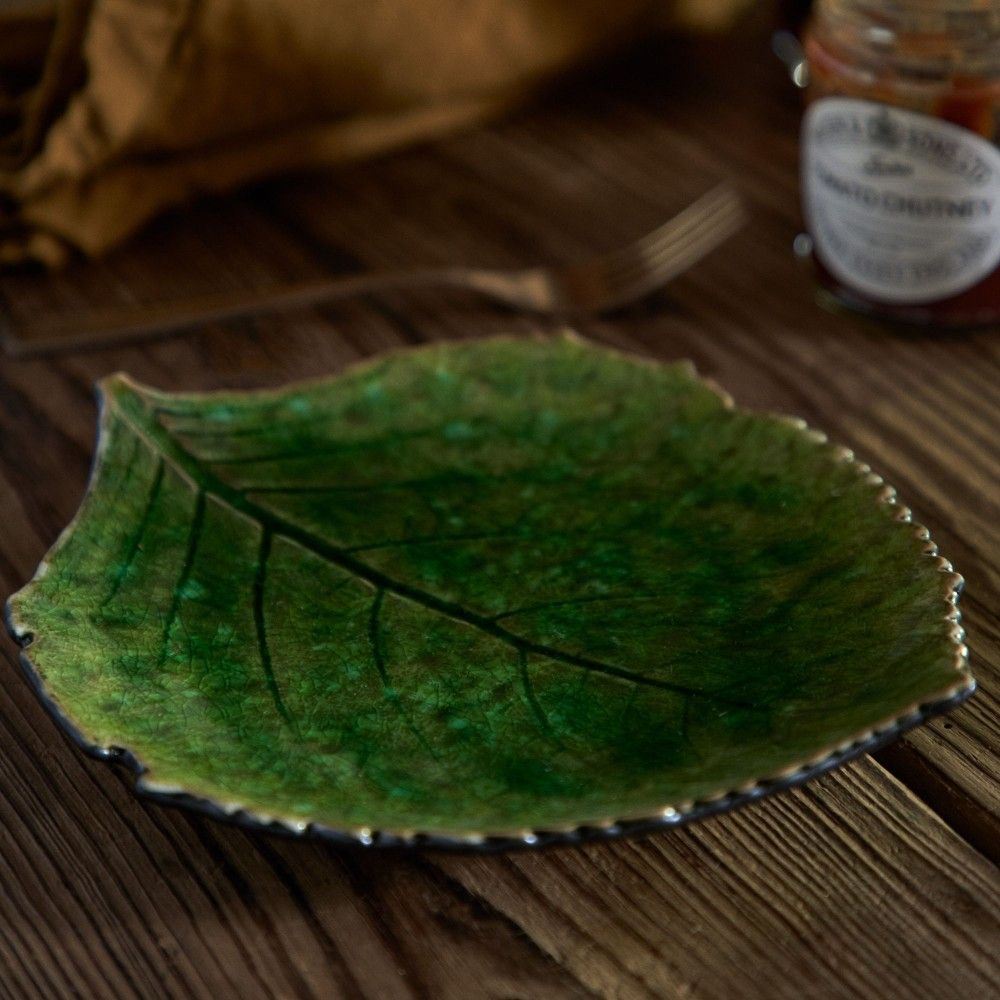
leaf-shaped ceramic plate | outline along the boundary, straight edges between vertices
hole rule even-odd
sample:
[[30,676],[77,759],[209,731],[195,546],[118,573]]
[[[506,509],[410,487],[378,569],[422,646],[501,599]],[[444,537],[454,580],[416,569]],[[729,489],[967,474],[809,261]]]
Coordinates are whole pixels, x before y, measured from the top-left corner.
[[972,693],[956,605],[959,579],[877,476],[797,420],[741,413],[684,365],[656,365],[567,338],[553,341],[493,340],[433,347],[378,359],[339,377],[271,392],[168,396],[116,375],[104,382],[98,457],[85,504],[29,585],[9,602],[11,627],[45,698],[87,748],[132,762],[145,792],[256,822],[369,842],[507,845],[614,833],[685,821],[795,783],[853,756]]

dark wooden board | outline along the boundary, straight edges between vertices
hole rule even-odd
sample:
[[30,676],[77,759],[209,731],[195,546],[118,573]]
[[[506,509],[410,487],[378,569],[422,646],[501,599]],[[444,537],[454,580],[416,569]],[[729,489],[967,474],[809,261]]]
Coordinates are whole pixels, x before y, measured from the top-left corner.
[[[79,315],[118,303],[157,302],[220,289],[247,290],[359,268],[445,263],[508,265],[567,260],[613,247],[651,228],[724,176],[733,180],[753,207],[753,225],[653,301],[580,329],[598,340],[666,359],[689,357],[747,407],[796,413],[851,447],[892,483],[968,580],[963,605],[980,691],[969,703],[872,759],[738,813],[639,841],[504,857],[374,854],[258,836],[134,799],[125,773],[88,760],[64,739],[19,674],[13,643],[4,642],[0,682],[0,996],[427,997],[1000,997],[1000,880],[993,865],[1000,845],[1000,343],[996,330],[952,335],[894,332],[818,308],[809,276],[790,254],[797,228],[797,102],[768,52],[763,17],[732,42],[655,46],[506,120],[421,149],[320,176],[288,179],[162,219],[121,252],[55,276],[27,273],[0,276],[3,312],[10,323]],[[554,330],[558,324],[514,314],[469,297],[426,293],[388,296],[211,327],[172,339],[0,364],[0,587],[6,596],[24,581],[79,503],[94,443],[93,381],[118,368],[163,389],[264,386],[335,370],[382,349],[436,339]]]

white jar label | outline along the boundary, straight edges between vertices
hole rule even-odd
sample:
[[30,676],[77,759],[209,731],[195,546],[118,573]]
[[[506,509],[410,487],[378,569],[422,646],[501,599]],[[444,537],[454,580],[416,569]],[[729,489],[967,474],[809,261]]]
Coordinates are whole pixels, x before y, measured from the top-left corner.
[[1000,265],[1000,149],[965,128],[925,115],[865,100],[832,97],[818,100],[808,108],[803,127],[802,179],[806,222],[821,263],[845,286],[880,301],[897,304],[921,304],[948,298],[976,285]]

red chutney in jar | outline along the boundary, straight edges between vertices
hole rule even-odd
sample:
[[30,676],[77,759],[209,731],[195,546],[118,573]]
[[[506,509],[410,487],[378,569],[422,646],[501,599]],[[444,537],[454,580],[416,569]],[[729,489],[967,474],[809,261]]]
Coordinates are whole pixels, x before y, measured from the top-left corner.
[[1000,322],[1000,4],[993,0],[820,0],[804,39],[809,71],[802,163],[804,209],[820,284],[841,303],[890,320],[952,326]]

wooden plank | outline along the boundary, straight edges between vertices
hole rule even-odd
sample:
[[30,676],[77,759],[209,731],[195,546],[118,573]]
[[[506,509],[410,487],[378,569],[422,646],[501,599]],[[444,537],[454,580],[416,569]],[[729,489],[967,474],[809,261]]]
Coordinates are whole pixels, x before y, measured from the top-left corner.
[[[754,88],[736,97],[740,58],[664,49],[509,121],[371,165],[275,184],[162,221],[130,248],[56,276],[25,273],[0,277],[5,309],[20,320],[227,288],[255,288],[355,267],[477,262],[502,266],[578,257],[640,235],[726,174],[734,177],[753,203],[756,224],[653,302],[582,328],[588,336],[664,358],[690,357],[748,407],[799,413],[856,450],[894,483],[969,581],[964,608],[981,693],[960,710],[915,732],[881,759],[933,809],[870,760],[753,808],[644,841],[496,858],[362,853],[260,837],[134,800],[124,775],[85,759],[61,737],[14,666],[12,645],[4,642],[0,711],[0,995],[364,997],[943,997],[1000,995],[997,873],[982,856],[1000,844],[1000,712],[997,429],[1000,424],[1000,349],[986,332],[945,338],[901,336],[820,310],[788,249],[796,231],[794,101],[766,59],[761,35]],[[6,594],[24,581],[80,500],[93,447],[93,381],[118,368],[166,389],[270,385],[335,370],[376,351],[423,340],[557,329],[559,323],[517,316],[471,298],[427,293],[383,297],[211,328],[172,340],[0,365],[0,585]]]
[[517,915],[526,931],[601,997],[696,996],[700,998],[921,997],[991,996],[1000,988],[995,958],[967,944],[978,926],[988,942],[996,938],[996,872],[990,864],[974,856],[875,765],[860,764],[756,808],[643,842],[541,856],[521,855],[502,860],[449,860],[437,863],[500,910]]

